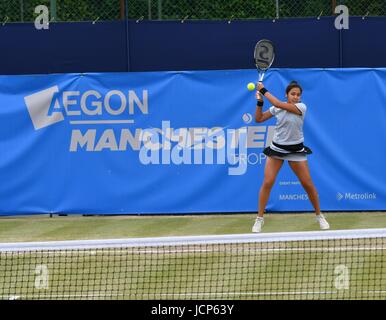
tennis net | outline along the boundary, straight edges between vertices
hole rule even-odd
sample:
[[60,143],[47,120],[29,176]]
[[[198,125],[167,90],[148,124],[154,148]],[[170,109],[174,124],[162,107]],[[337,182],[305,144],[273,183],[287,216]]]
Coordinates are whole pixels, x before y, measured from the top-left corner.
[[0,243],[0,298],[5,299],[129,299],[133,300],[194,299],[327,299],[386,299],[386,229],[256,234],[128,239],[16,243]]

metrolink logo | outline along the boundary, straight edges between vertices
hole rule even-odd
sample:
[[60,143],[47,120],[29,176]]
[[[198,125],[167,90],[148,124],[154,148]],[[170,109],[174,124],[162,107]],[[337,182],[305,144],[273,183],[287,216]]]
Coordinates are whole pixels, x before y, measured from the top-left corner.
[[355,193],[347,192],[343,194],[337,191],[336,198],[338,201],[345,200],[376,200],[377,198],[377,194],[375,193]]
[[[95,90],[89,90],[84,92],[76,91],[60,91],[58,85],[25,97],[25,102],[35,130],[39,130],[68,119],[70,125],[77,126],[71,132],[71,140],[69,146],[69,152],[134,151],[138,152],[139,161],[144,165],[228,165],[228,175],[243,175],[247,170],[248,165],[262,164],[265,157],[261,150],[271,142],[275,126],[246,126],[234,129],[221,127],[190,127],[173,128],[168,120],[161,121],[161,128],[138,128],[123,126],[112,127],[117,124],[134,124],[134,114],[139,112],[144,115],[149,115],[149,107],[148,90],[143,90],[141,95],[132,90],[125,92],[117,90],[111,90],[104,94]],[[242,117],[243,123],[250,123],[251,115],[245,113]],[[260,152],[248,152],[248,149],[261,149]]]

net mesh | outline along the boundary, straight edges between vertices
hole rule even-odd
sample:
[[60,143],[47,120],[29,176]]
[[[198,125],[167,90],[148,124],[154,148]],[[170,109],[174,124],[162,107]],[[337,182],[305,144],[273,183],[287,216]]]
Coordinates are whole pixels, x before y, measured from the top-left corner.
[[129,299],[133,300],[162,299],[326,299],[386,299],[386,228],[372,233],[351,232],[343,236],[337,232],[307,233],[295,237],[276,235],[251,235],[204,238],[200,237],[163,239],[142,242],[137,239],[127,241],[99,242],[64,242],[37,244],[0,244],[0,295],[2,299]]

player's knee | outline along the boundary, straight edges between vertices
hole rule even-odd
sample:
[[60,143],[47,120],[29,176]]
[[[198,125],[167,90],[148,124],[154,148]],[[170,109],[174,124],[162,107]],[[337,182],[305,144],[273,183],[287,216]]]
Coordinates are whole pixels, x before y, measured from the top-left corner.
[[306,179],[302,181],[301,180],[302,185],[304,188],[304,189],[308,190],[312,190],[314,187],[313,183],[311,179]]
[[273,187],[275,180],[276,179],[269,178],[265,178],[262,185],[264,187],[262,188],[271,189]]

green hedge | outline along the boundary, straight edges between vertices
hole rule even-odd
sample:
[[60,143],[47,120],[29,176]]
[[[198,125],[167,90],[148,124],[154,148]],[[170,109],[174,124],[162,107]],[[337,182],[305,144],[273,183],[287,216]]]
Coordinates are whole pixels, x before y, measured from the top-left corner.
[[[156,19],[171,20],[187,18],[192,19],[248,19],[271,18],[276,17],[276,0],[125,0],[125,5],[127,9],[127,15],[129,19]],[[107,20],[116,20],[121,18],[120,5],[120,0],[56,0],[56,21],[80,21]],[[279,0],[279,17],[293,17],[328,16],[333,15],[332,0]],[[34,11],[35,7],[41,4],[50,6],[50,0],[0,0],[0,23],[6,20],[9,22],[34,21],[37,15]],[[341,3],[348,6],[350,15],[359,16],[386,16],[386,0],[336,0],[337,5]]]

